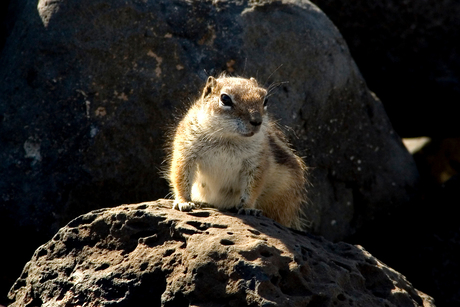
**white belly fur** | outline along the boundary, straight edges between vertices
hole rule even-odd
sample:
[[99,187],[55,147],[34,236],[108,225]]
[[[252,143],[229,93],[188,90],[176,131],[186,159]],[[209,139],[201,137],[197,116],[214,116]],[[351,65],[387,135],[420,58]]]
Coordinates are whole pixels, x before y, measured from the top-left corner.
[[253,158],[257,155],[257,149],[260,146],[250,146],[242,148],[229,148],[216,146],[207,150],[197,160],[196,171],[193,177],[191,196],[192,201],[197,202],[202,202],[220,209],[228,209],[239,205],[247,184],[242,175],[243,167],[247,167],[247,163],[243,164],[246,160]]

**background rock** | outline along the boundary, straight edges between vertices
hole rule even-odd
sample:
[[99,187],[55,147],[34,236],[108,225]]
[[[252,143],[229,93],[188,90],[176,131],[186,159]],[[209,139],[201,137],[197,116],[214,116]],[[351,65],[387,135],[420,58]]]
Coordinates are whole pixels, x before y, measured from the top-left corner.
[[313,0],[337,26],[347,42],[353,56],[371,90],[375,92],[382,101],[395,129],[399,135],[406,137],[429,136],[434,138],[443,137],[460,137],[456,108],[460,97],[460,28],[460,2],[453,0],[438,1],[434,0],[420,1],[415,0],[399,1],[392,0],[386,1],[365,0],[361,1]]
[[0,200],[0,232],[14,235],[2,237],[1,246],[14,246],[17,241],[24,242],[1,264],[8,287],[39,242],[46,242],[58,229],[72,218],[96,208],[156,199],[169,193],[166,183],[158,174],[163,160],[164,131],[174,120],[177,108],[181,109],[197,96],[207,76],[224,70],[246,76],[254,76],[267,85],[275,81],[284,82],[270,99],[271,109],[282,125],[293,127],[288,132],[294,145],[311,168],[310,204],[306,212],[312,223],[311,231],[333,240],[342,239],[380,215],[411,200],[419,177],[414,162],[393,130],[381,104],[369,91],[349,53],[344,40],[326,16],[309,1],[259,2],[220,1],[215,3],[196,1],[79,1],[73,0],[53,1],[41,0],[38,4],[34,1],[12,2],[15,21],[9,23],[6,43],[0,58]]
[[14,300],[10,307],[18,307],[26,304],[36,306],[107,306],[317,306],[434,306],[432,299],[414,288],[403,276],[377,260],[362,248],[344,243],[335,244],[321,238],[294,232],[265,217],[241,216],[221,213],[213,209],[203,209],[185,213],[170,209],[172,201],[159,201],[90,212],[74,220],[56,234],[54,238],[37,250],[10,292],[10,298]]

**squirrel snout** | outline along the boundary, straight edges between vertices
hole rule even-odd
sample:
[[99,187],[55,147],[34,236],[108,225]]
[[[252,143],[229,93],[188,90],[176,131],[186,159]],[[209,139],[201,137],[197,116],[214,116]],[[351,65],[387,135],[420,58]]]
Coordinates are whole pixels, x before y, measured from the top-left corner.
[[251,120],[250,123],[251,125],[256,126],[260,126],[262,122],[261,118],[259,121],[259,119],[257,120]]
[[252,113],[250,117],[250,124],[256,127],[261,125],[262,123],[262,115],[261,117],[260,113]]

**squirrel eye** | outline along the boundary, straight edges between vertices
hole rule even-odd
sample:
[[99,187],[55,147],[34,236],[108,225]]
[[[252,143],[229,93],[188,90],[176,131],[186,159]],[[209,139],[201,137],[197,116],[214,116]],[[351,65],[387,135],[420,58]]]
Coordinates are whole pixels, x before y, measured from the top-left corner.
[[265,98],[263,104],[264,107],[266,107],[268,103],[268,98]]
[[223,93],[220,97],[220,99],[223,105],[226,106],[232,106],[233,104],[232,100],[228,95],[224,94]]

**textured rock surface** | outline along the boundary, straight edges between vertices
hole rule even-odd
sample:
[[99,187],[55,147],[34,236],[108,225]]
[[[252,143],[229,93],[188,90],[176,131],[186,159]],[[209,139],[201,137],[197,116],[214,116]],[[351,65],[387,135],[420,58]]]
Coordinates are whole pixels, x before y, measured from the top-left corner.
[[397,132],[403,137],[423,136],[428,135],[434,137],[460,137],[460,132],[457,123],[457,104],[460,99],[460,56],[458,39],[460,35],[460,2],[455,0],[428,0],[424,1],[412,0],[403,1],[391,0],[380,1],[376,0],[350,1],[334,0],[313,0],[328,16],[340,30],[347,42],[353,55],[369,86],[381,99]]
[[324,239],[294,232],[265,217],[237,216],[218,212],[212,209],[202,209],[187,213],[170,209],[171,201],[161,201],[125,206],[91,212],[75,219],[57,233],[53,239],[38,249],[11,290],[10,297],[14,301],[11,306],[115,306],[322,306],[434,306],[431,298],[415,290],[403,276],[377,260],[362,248],[344,243],[332,243]]
[[311,168],[311,202],[306,212],[312,223],[312,231],[333,240],[340,239],[356,231],[362,224],[410,199],[418,176],[414,162],[391,127],[382,105],[368,90],[338,31],[324,14],[308,1],[127,1],[87,0],[37,1],[11,0],[17,21],[9,23],[9,35],[0,58],[0,232],[5,233],[15,229],[15,235],[1,238],[1,246],[13,246],[17,240],[24,242],[14,254],[7,254],[7,267],[0,268],[7,275],[24,263],[36,247],[35,242],[44,243],[63,225],[76,216],[97,208],[156,199],[168,194],[166,182],[157,174],[165,155],[162,148],[165,127],[173,121],[175,108],[181,108],[197,95],[208,74],[225,70],[246,76],[254,76],[267,85],[274,81],[285,81],[270,98],[271,108],[282,125],[289,125],[293,144]]

